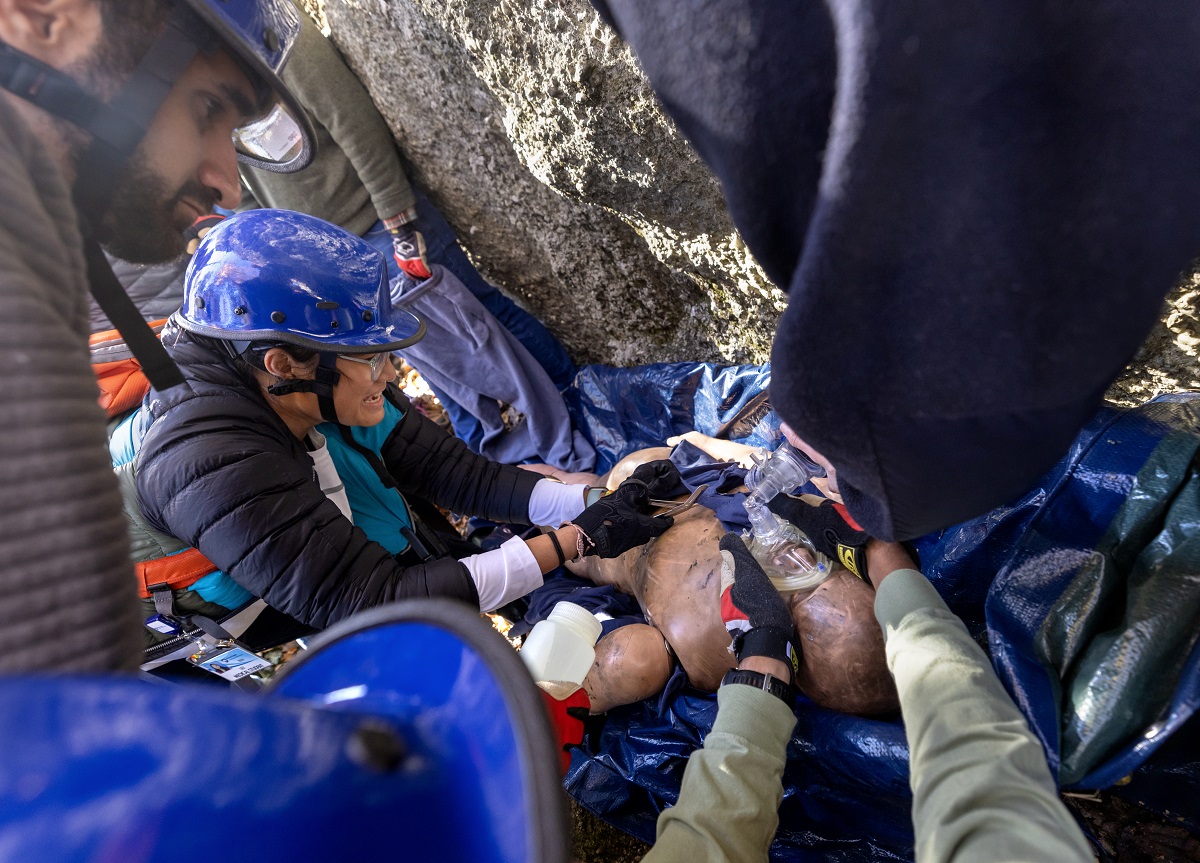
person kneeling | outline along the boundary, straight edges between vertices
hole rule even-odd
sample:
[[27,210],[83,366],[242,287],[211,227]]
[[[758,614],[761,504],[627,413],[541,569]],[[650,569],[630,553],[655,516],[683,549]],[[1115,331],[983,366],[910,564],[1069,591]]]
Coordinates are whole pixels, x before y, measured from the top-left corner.
[[[395,386],[391,353],[420,339],[425,328],[414,315],[391,307],[383,257],[361,239],[318,219],[285,211],[259,210],[230,218],[208,232],[188,268],[183,305],[163,329],[162,340],[188,383],[149,396],[141,408],[118,427],[109,441],[126,491],[143,597],[162,625],[190,613],[213,619],[256,598],[305,627],[321,629],[359,610],[413,596],[450,596],[489,612],[541,585],[542,575],[568,559],[619,554],[666,531],[672,520],[648,516],[649,488],[637,481],[585,509],[586,487],[555,482],[474,454],[412,408]],[[550,534],[455,559],[456,538],[435,507],[498,521],[559,526]]]

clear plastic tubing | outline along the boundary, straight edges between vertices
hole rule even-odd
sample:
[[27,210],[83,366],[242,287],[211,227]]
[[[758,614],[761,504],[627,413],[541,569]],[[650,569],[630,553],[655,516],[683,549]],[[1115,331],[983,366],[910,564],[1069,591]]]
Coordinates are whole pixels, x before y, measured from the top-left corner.
[[591,612],[573,603],[562,601],[554,606],[547,618],[534,626],[521,648],[520,655],[538,686],[558,700],[565,699],[582,687],[583,681],[595,660],[594,646],[602,631],[602,624]]
[[828,560],[817,552],[803,532],[788,522],[781,522],[765,505],[778,494],[792,491],[812,478],[825,475],[825,469],[784,440],[766,459],[757,463],[747,475],[746,482],[749,493],[744,505],[751,524],[751,533],[746,537],[748,546],[765,570],[772,582],[781,593],[789,594],[815,587],[828,577],[832,568]]
[[815,477],[822,477],[826,475],[825,469],[785,440],[765,459],[757,462],[746,477],[746,485],[757,505],[764,505],[780,493],[792,491]]

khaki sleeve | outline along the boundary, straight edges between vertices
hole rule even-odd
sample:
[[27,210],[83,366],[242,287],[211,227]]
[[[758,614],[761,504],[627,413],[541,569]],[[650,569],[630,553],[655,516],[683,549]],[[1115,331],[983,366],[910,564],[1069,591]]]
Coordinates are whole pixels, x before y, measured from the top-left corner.
[[1086,839],[1060,799],[1040,744],[999,681],[987,657],[921,573],[903,569],[886,577],[876,595],[875,612],[885,634],[887,658],[898,688],[910,751],[910,768],[917,861],[925,863],[993,863],[1044,861],[1048,863],[1083,863],[1094,859]]
[[786,761],[786,746],[796,722],[794,713],[776,697],[748,686],[730,685],[718,690],[718,716],[701,749],[690,755],[677,804],[659,815],[655,847],[642,859],[647,863],[718,863],[722,861],[765,861],[778,824],[778,809],[783,797],[782,777]]

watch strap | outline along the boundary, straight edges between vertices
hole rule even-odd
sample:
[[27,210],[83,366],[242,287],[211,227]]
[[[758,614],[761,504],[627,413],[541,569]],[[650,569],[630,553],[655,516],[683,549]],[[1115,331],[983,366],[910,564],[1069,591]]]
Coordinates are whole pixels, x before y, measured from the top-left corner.
[[749,670],[737,669],[732,669],[725,674],[720,686],[732,684],[748,685],[767,692],[778,698],[790,707],[794,706],[796,691],[792,685],[772,675]]

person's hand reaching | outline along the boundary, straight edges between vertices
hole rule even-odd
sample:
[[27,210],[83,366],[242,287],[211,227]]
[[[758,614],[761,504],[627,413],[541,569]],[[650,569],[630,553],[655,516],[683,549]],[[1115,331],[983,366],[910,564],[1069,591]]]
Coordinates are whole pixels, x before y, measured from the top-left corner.
[[394,258],[399,268],[411,278],[417,281],[423,281],[430,278],[432,274],[427,261],[425,241],[417,226],[415,208],[384,220],[384,225],[392,236]]
[[635,469],[629,478],[644,483],[647,487],[649,497],[660,499],[678,493],[680,489],[686,490],[679,472],[675,465],[668,459],[661,459],[643,464]]
[[665,532],[674,522],[672,518],[664,516],[654,517],[649,515],[651,497],[645,483],[630,478],[620,485],[616,490],[585,509],[571,522],[580,533],[582,556],[596,555],[602,558],[616,557],[628,550],[642,545]]
[[734,638],[733,649],[741,665],[756,656],[784,663],[790,671],[789,682],[793,682],[799,667],[798,640],[793,620],[779,593],[740,537],[734,534],[725,534],[719,544],[722,561],[720,615]]

